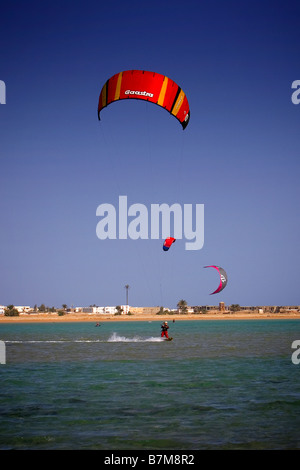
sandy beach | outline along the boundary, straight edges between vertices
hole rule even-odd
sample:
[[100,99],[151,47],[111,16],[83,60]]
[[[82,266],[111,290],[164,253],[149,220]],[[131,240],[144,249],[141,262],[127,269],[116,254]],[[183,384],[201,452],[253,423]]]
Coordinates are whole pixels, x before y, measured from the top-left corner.
[[212,312],[205,314],[182,314],[168,315],[146,314],[120,315],[105,315],[74,313],[67,313],[64,315],[60,316],[55,313],[23,314],[15,317],[0,316],[0,325],[3,323],[53,323],[76,322],[90,322],[99,323],[103,322],[136,321],[161,321],[166,320],[170,323],[174,321],[185,321],[192,320],[196,321],[215,320],[241,320],[274,319],[300,319],[300,312],[272,313],[268,312],[262,313],[243,311],[231,313]]

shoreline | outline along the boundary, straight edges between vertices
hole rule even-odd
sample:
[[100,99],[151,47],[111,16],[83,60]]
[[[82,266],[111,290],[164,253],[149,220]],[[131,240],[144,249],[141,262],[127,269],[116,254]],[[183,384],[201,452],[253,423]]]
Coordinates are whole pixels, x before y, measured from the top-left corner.
[[29,314],[12,317],[0,316],[0,324],[33,323],[60,323],[83,322],[89,322],[93,323],[142,321],[156,321],[161,322],[166,320],[170,323],[178,321],[188,321],[192,320],[196,321],[215,320],[263,320],[268,319],[272,320],[289,319],[300,319],[300,312],[278,313],[254,313],[237,312],[233,313],[214,313],[204,314],[168,315],[146,314],[120,315],[104,315],[94,314],[88,315],[80,313],[79,314],[69,313],[59,317],[56,313],[38,314]]

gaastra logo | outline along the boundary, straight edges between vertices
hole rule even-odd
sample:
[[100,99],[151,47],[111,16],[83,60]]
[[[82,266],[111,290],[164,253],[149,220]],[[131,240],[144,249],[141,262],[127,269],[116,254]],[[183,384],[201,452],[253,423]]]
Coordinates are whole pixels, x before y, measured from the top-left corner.
[[153,94],[151,93],[147,93],[149,92],[143,91],[144,92],[138,91],[126,90],[125,93],[125,95],[137,95],[144,96],[153,97]]

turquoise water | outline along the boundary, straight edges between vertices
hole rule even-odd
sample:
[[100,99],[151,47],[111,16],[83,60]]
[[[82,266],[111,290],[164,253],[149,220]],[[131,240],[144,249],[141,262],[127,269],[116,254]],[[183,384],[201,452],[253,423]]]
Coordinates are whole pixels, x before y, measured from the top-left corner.
[[6,365],[0,365],[0,449],[69,449],[140,450],[257,449],[300,449],[300,366],[292,363],[292,342],[300,337],[300,322],[296,320],[230,320],[210,321],[170,321],[170,333],[174,340],[166,343],[160,339],[160,322],[107,322],[96,328],[94,323],[34,324],[0,324],[0,339],[6,343]]

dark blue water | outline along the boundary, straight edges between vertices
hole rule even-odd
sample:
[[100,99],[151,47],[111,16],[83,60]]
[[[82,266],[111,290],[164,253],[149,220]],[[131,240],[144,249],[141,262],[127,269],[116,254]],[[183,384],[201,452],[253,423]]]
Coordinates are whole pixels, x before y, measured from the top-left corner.
[[300,449],[300,365],[293,365],[291,343],[300,337],[300,322],[296,320],[228,320],[208,321],[170,321],[171,342],[160,341],[160,322],[107,322],[96,328],[94,323],[32,324],[0,324],[0,339],[6,343],[6,365],[0,365],[0,449],[103,449],[107,450],[148,449],[192,450],[203,449]]

